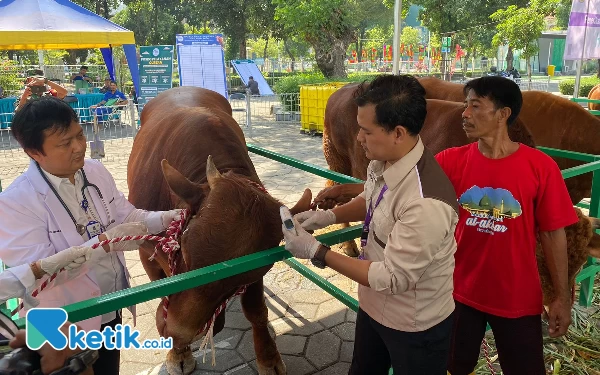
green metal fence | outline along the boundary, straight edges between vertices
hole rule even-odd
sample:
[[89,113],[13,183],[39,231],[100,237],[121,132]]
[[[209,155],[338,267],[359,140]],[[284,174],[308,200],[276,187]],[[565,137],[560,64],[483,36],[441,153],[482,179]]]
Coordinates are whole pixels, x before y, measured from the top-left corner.
[[[577,103],[585,103],[600,104],[600,100],[589,99],[585,98],[571,98],[570,100]],[[598,110],[588,110],[590,113],[596,116],[598,116],[600,115],[600,111]]]
[[[136,304],[179,292],[271,264],[281,260],[315,283],[354,311],[358,311],[358,302],[353,298],[318,275],[291,257],[291,254],[282,246],[281,246],[213,265],[135,287],[65,306],[70,322],[77,322]],[[600,156],[590,155],[541,147],[541,150],[551,156],[565,157],[589,163],[562,171],[563,177],[568,178],[585,173],[594,172],[591,202],[589,206],[591,216],[597,217],[600,209]],[[266,150],[248,143],[248,151],[340,183],[354,183],[363,181]],[[587,263],[577,278],[577,282],[581,282],[580,304],[588,306],[591,304],[594,279],[600,268],[593,258],[589,258]],[[362,225],[356,225],[351,227],[321,235],[316,238],[328,246],[360,237]],[[22,329],[25,323],[24,319],[18,319],[17,323]]]

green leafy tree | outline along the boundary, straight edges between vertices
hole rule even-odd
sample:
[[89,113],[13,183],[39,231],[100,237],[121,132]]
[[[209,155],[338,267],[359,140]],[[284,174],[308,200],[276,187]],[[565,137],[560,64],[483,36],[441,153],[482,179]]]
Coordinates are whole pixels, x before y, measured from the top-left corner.
[[276,5],[275,18],[284,25],[293,25],[296,32],[314,47],[316,63],[323,74],[327,77],[346,77],[344,62],[348,45],[355,39],[355,31],[351,21],[352,20],[351,11],[344,0],[272,0]]
[[389,10],[383,4],[382,0],[272,0],[277,7],[275,11],[275,17],[279,22],[311,45],[314,49],[316,64],[325,77],[346,77],[344,63],[349,44],[355,41],[360,34],[356,32],[361,26],[365,28],[363,22],[366,14],[371,19],[376,19],[383,13],[389,16]]
[[400,42],[406,47],[413,45],[413,48],[415,48],[419,45],[421,41],[421,37],[419,29],[408,26],[402,28],[402,34],[401,32]]
[[540,36],[544,28],[544,18],[543,14],[533,7],[522,8],[512,5],[505,9],[499,10],[490,16],[493,20],[500,22],[496,25],[497,33],[493,39],[493,45],[496,46],[503,44],[508,44],[514,49],[522,50],[521,56],[527,60],[528,74],[531,80],[531,69],[530,60],[539,50],[537,40]]
[[[490,52],[492,39],[494,32],[489,18],[491,14],[510,5],[524,6],[529,0],[490,0],[486,1],[476,0],[455,0],[450,7],[443,0],[413,0],[413,3],[424,7],[420,14],[421,22],[432,32],[441,36],[452,36],[452,45],[459,44],[466,53],[464,57],[465,62],[473,56],[478,56]],[[513,55],[510,47],[508,54]],[[466,70],[466,63],[462,68]]]

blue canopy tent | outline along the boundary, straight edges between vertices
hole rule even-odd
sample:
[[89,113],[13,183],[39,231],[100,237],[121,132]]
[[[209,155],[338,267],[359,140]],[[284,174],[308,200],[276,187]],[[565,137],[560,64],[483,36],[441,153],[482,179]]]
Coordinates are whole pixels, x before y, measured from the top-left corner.
[[68,0],[0,0],[0,50],[36,50],[59,49],[83,49],[100,48],[111,79],[115,79],[115,72],[112,53],[113,46],[123,46],[135,89],[139,93],[139,73],[134,36],[133,32],[113,23],[94,13]]

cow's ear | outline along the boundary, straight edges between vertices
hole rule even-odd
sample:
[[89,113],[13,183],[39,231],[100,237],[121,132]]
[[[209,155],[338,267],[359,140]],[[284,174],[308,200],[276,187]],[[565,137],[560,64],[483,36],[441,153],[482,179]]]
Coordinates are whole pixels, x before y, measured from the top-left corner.
[[163,159],[161,162],[162,172],[169,187],[173,193],[184,201],[192,208],[198,208],[205,196],[205,190],[203,185],[197,184],[190,181],[178,171],[169,164],[167,160]]

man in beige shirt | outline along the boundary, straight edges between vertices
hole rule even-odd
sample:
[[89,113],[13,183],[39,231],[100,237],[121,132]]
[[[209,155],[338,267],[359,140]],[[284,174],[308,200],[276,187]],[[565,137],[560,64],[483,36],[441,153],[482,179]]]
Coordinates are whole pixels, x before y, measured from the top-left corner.
[[[426,116],[425,90],[414,77],[385,75],[358,89],[357,96],[359,133],[357,137],[370,161],[364,192],[348,203],[326,211],[308,211],[295,216],[293,229],[283,228],[287,249],[297,258],[312,259],[313,264],[321,267],[328,266],[359,283],[359,310],[356,323],[354,354],[350,374],[387,374],[391,365],[395,374],[445,375],[452,326],[454,253],[456,249],[454,233],[458,218],[458,207],[454,188],[430,151],[425,148],[418,134],[422,127]],[[358,260],[331,251],[306,231],[322,228],[335,223],[364,220],[365,224],[361,238],[362,252]]]

